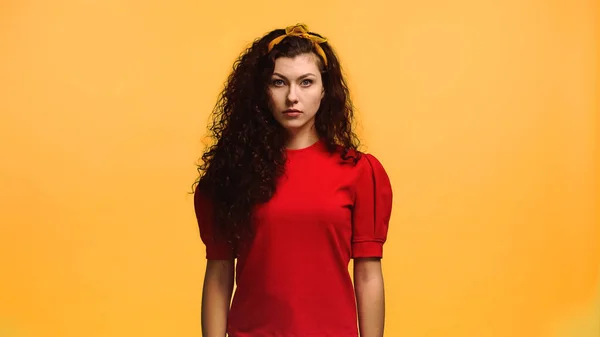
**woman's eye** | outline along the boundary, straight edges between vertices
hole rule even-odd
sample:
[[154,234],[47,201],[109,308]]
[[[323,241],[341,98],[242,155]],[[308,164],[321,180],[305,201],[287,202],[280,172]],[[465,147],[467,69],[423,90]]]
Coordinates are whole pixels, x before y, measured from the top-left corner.
[[311,80],[306,79],[308,80],[303,80],[302,83],[303,86],[308,86],[312,84],[314,82]]
[[272,81],[272,84],[275,86],[280,86],[284,85],[284,84],[283,80],[277,79],[276,79]]

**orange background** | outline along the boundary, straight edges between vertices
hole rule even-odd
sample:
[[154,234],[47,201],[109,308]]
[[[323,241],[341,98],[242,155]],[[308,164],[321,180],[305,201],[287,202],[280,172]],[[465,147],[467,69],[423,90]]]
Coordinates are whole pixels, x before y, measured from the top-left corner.
[[340,55],[354,94],[364,146],[382,161],[390,174],[395,192],[394,211],[384,261],[387,301],[386,336],[537,337],[600,337],[599,131],[598,48],[600,34],[598,3],[592,0],[428,1],[395,3],[391,1],[200,1],[61,1],[5,0],[0,3],[0,155],[1,210],[0,217],[0,337],[198,336],[204,250],[197,233],[190,192],[210,110],[235,58],[248,43],[270,29],[300,22],[330,38]]

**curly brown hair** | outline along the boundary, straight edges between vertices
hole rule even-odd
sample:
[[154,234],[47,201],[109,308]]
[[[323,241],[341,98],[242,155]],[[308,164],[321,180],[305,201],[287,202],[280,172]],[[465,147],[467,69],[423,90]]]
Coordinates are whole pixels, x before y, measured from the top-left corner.
[[274,69],[275,60],[280,57],[293,57],[307,53],[313,53],[319,61],[325,93],[315,118],[315,127],[319,137],[331,153],[338,151],[344,161],[352,157],[355,164],[358,157],[349,153],[358,153],[359,140],[353,130],[353,106],[346,81],[336,54],[327,41],[320,44],[327,58],[327,66],[316,52],[310,40],[293,36],[286,37],[268,53],[268,43],[286,32],[282,29],[276,29],[255,40],[237,59],[213,110],[212,121],[209,130],[214,143],[206,149],[197,168],[200,174],[194,193],[202,193],[212,202],[215,230],[231,243],[235,245],[246,235],[252,235],[252,211],[255,205],[269,201],[275,191],[277,180],[283,173],[286,160],[285,146],[287,134],[281,125],[275,120],[268,107],[268,84]]

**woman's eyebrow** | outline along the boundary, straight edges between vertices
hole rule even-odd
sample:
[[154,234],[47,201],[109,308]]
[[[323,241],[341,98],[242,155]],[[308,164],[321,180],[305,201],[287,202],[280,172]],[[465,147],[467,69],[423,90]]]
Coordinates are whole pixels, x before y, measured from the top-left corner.
[[[315,74],[311,73],[307,73],[302,75],[297,79],[302,79],[311,76],[316,76]],[[273,75],[280,77],[287,80],[287,78],[283,75],[279,73],[275,72],[274,71]]]

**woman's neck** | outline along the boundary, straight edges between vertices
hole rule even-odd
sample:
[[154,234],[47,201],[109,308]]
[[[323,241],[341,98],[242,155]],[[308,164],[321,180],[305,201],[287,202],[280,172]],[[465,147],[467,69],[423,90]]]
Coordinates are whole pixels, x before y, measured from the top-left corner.
[[314,127],[309,129],[304,132],[288,133],[288,138],[286,142],[286,148],[292,150],[298,149],[302,149],[310,146],[316,143],[319,139],[316,129]]

